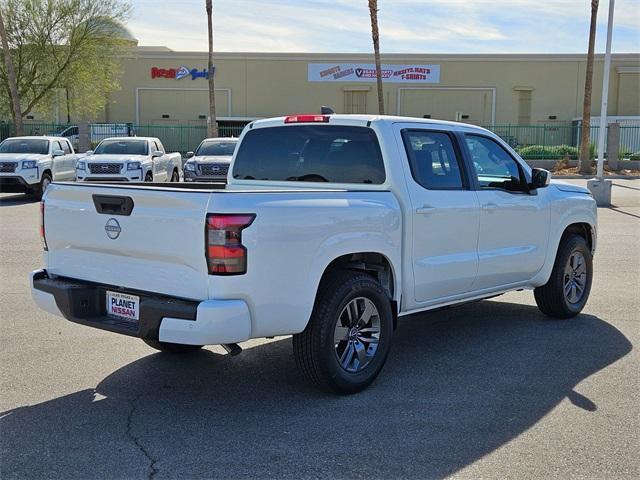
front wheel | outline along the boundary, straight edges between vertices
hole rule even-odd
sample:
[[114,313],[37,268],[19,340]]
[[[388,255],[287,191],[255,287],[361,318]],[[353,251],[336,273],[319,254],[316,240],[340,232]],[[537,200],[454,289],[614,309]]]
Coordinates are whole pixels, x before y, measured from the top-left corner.
[[41,200],[46,190],[50,184],[52,180],[51,176],[47,173],[44,173],[39,184],[35,188],[33,191],[33,195],[37,200]]
[[143,339],[144,343],[153,348],[162,352],[168,353],[181,354],[190,353],[195,352],[199,350],[204,346],[200,345],[192,345],[172,343],[157,341],[153,340]]
[[293,346],[296,363],[309,382],[323,389],[339,393],[354,393],[362,390],[372,383],[380,372],[390,351],[393,331],[393,318],[390,300],[377,280],[366,274],[350,271],[336,271],[328,275],[321,284],[311,318],[305,330],[293,336]]
[[534,290],[535,300],[540,310],[546,315],[556,318],[569,318],[578,315],[584,307],[588,299],[592,282],[593,269],[591,252],[584,238],[574,234],[562,238],[551,275],[546,284]]

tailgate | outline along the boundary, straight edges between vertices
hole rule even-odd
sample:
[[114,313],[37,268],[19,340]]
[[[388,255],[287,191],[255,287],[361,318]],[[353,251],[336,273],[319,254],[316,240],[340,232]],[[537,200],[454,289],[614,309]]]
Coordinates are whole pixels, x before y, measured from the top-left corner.
[[[49,187],[45,200],[45,230],[48,249],[46,270],[51,274],[144,291],[155,292],[171,296],[200,300],[208,298],[208,276],[204,241],[205,219],[211,192],[184,190],[156,190],[146,187],[105,187],[64,184],[54,184]],[[124,202],[125,207],[133,205],[130,214],[116,213],[118,202]],[[97,206],[93,196],[98,196]]]

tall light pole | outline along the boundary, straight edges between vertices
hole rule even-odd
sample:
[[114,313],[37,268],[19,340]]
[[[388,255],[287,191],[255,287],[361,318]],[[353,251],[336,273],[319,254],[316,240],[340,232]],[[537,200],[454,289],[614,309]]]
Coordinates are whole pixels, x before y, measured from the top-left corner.
[[614,10],[615,0],[609,0],[609,8],[607,30],[607,35],[605,57],[603,77],[602,96],[600,114],[600,122],[598,134],[598,142],[597,177],[602,180],[603,176],[605,140],[607,121],[608,98],[611,55],[611,50]]
[[603,178],[604,156],[604,148],[607,119],[607,111],[611,48],[614,7],[615,0],[609,0],[609,8],[606,49],[604,67],[603,78],[602,97],[600,115],[600,122],[598,136],[597,178],[592,179],[587,182],[587,186],[596,201],[597,205],[603,207],[609,207],[611,204],[611,197],[612,181]]

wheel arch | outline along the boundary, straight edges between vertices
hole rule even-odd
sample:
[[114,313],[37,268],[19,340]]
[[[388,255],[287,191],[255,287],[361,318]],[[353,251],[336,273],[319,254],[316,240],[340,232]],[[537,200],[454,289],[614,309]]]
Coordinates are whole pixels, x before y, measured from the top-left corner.
[[594,229],[592,225],[586,222],[576,222],[568,225],[564,230],[561,237],[560,244],[565,237],[571,234],[575,234],[585,239],[593,255],[595,244],[594,242],[595,238],[595,233]]
[[399,299],[399,289],[398,276],[391,259],[383,253],[374,251],[353,251],[355,252],[346,253],[334,258],[325,267],[320,277],[315,290],[314,301],[317,297],[319,292],[320,286],[330,273],[337,270],[349,270],[362,272],[373,277],[379,282],[386,293],[391,303],[393,315],[394,329],[396,328],[397,322]]
[[561,244],[564,238],[571,234],[575,234],[580,236],[586,240],[592,255],[595,253],[597,242],[597,234],[595,216],[582,215],[571,219],[566,219],[563,226],[557,229],[550,239],[547,251],[547,258],[543,267],[531,281],[531,287],[538,287],[546,284],[549,279]]

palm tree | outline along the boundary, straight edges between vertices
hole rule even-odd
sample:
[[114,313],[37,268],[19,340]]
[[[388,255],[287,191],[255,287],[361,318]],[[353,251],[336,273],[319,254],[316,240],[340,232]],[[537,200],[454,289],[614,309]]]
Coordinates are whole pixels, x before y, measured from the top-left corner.
[[208,48],[209,52],[208,59],[208,76],[209,98],[209,113],[207,125],[208,136],[213,138],[218,137],[218,131],[215,106],[214,66],[213,63],[213,35],[212,12],[212,0],[206,0],[206,8],[208,23]]
[[0,40],[4,54],[4,58],[11,99],[11,110],[13,118],[16,136],[22,135],[23,133],[22,113],[17,85],[17,81],[13,63],[10,52],[2,15],[0,11]]
[[586,174],[590,174],[592,171],[590,153],[590,135],[591,113],[592,82],[593,78],[594,47],[595,43],[597,13],[599,4],[599,0],[591,0],[591,14],[589,38],[586,72],[584,96],[580,150],[580,173]]
[[368,4],[370,13],[375,62],[376,70],[378,105],[379,114],[384,115],[384,96],[382,82],[382,76],[379,43],[379,34],[377,16],[378,9],[377,6],[377,0],[368,0]]

